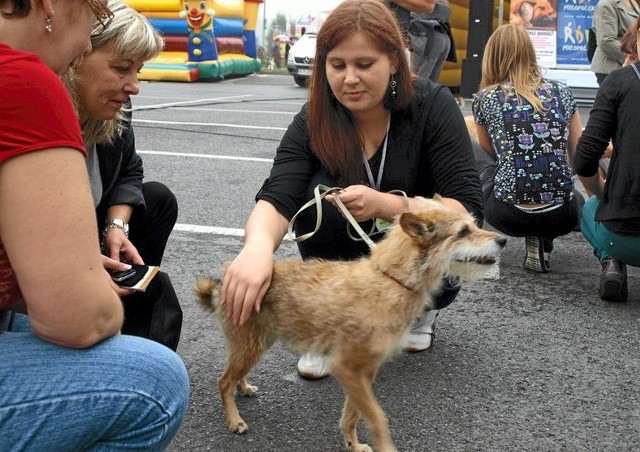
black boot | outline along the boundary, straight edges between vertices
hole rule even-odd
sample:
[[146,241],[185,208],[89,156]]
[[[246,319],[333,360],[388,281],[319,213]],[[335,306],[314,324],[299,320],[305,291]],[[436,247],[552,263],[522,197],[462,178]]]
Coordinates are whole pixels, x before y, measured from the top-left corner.
[[602,272],[600,280],[599,295],[603,300],[621,302],[626,301],[628,296],[627,277],[627,272],[626,265],[618,260],[613,258],[607,258],[601,261],[602,268]]

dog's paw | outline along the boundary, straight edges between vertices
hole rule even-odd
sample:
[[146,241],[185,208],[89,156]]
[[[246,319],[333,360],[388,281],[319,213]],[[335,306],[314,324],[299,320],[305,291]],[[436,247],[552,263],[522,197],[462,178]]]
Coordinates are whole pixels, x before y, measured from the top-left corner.
[[237,434],[242,434],[248,431],[248,426],[240,417],[238,420],[234,421],[230,421],[228,424],[228,428],[230,432]]
[[245,396],[254,396],[257,392],[258,388],[255,386],[247,384],[241,385],[243,384],[239,384],[237,388],[239,393]]
[[345,448],[346,452],[373,452],[373,450],[370,446],[366,444],[356,443],[355,445],[351,443],[348,443]]

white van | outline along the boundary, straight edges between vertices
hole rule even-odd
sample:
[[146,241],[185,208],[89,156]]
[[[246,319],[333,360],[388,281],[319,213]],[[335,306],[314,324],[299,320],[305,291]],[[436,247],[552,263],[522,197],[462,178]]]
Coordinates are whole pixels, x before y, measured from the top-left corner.
[[307,85],[307,81],[311,74],[316,47],[316,38],[318,30],[328,15],[330,11],[323,11],[317,16],[307,28],[306,31],[289,50],[287,64],[287,68],[289,72],[293,77],[296,84],[303,87]]

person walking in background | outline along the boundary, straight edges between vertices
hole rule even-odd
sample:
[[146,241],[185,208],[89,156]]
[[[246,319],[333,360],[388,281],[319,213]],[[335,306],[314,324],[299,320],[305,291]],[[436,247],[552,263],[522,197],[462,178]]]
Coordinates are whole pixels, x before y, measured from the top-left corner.
[[386,0],[389,6],[393,12],[407,44],[409,44],[408,32],[411,19],[411,12],[420,13],[432,13],[435,7],[436,0]]
[[[100,0],[68,0],[48,1],[0,0],[0,86],[4,95],[0,107],[0,295],[0,443],[3,450],[163,450],[175,435],[186,413],[189,391],[188,373],[179,357],[169,349],[150,340],[119,334],[123,319],[122,304],[103,265],[85,160],[86,155],[76,114],[60,78],[81,55],[91,50],[90,36],[103,32],[114,15]],[[126,269],[126,264],[119,263],[118,270]]]
[[[259,310],[262,299],[270,284],[273,267],[273,253],[280,245],[290,221],[307,200],[313,198],[315,187],[320,184],[344,187],[338,197],[357,221],[368,231],[378,219],[390,220],[414,204],[414,196],[431,197],[438,192],[452,208],[473,213],[478,222],[482,221],[482,199],[478,174],[474,166],[470,141],[460,109],[449,90],[428,80],[414,79],[405,56],[405,43],[389,9],[380,0],[346,0],[331,12],[317,35],[315,67],[311,80],[309,101],[295,117],[281,141],[269,176],[256,196],[257,203],[246,224],[244,247],[225,272],[222,291],[222,303],[233,322],[243,324],[254,310]],[[368,245],[349,237],[347,220],[330,204],[325,204],[320,229],[314,236],[297,244],[302,258],[341,259],[356,259],[368,253]],[[405,349],[413,351],[424,350],[431,346],[437,312],[454,300],[461,287],[456,281],[444,280],[442,292],[434,298],[434,310],[425,312],[414,324],[404,343]],[[298,363],[298,373],[308,378],[322,378],[330,373],[326,357],[305,354]],[[298,236],[313,230],[316,222],[315,215],[306,210],[296,217],[295,231]],[[409,198],[387,192],[402,189]]]
[[507,236],[526,237],[524,268],[544,273],[549,271],[553,240],[574,230],[578,222],[580,194],[574,189],[570,164],[581,130],[581,123],[577,105],[569,88],[564,84],[543,78],[536,61],[535,51],[527,31],[521,25],[507,24],[496,29],[487,42],[482,65],[481,91],[475,95],[472,107],[480,145],[495,161],[492,169],[481,169],[486,221]]
[[[145,17],[119,0],[111,0],[109,4],[114,16],[108,28],[101,34],[92,36],[92,52],[83,57],[63,79],[78,111],[85,145],[88,153],[87,164],[103,251],[105,269],[114,270],[120,262],[160,266],[168,239],[177,219],[178,208],[176,198],[169,188],[158,182],[143,182],[143,163],[135,148],[135,138],[130,116],[130,96],[138,94],[139,87],[137,75],[144,62],[158,55],[164,45],[162,39]],[[153,339],[176,351],[179,339],[182,321],[182,310],[168,275],[160,271],[143,293],[112,285],[124,302],[125,316],[122,332]]]
[[[587,124],[578,143],[574,162],[575,170],[587,190],[594,194],[586,202],[582,210],[581,231],[593,248],[594,255],[600,262],[602,269],[598,291],[600,298],[609,301],[626,301],[628,296],[627,265],[640,266],[640,161],[637,157],[637,147],[640,142],[640,128],[637,121],[640,116],[640,63],[634,62],[608,75],[598,90]],[[611,140],[613,147],[611,161],[605,178],[598,172],[600,160]],[[631,26],[637,31],[640,26],[640,18]],[[636,31],[636,48],[640,42]]]
[[599,0],[596,5],[592,20],[592,28],[595,32],[597,45],[591,64],[591,69],[595,74],[599,86],[613,70],[621,68],[624,63],[626,56],[622,50],[620,40],[627,30],[633,26],[638,18],[640,10],[635,0]]
[[412,62],[413,70],[421,77],[437,82],[443,68],[445,61],[457,61],[454,42],[449,19],[452,11],[448,0],[437,0],[434,9],[431,13],[411,13],[411,21],[409,27],[409,34],[413,47]]

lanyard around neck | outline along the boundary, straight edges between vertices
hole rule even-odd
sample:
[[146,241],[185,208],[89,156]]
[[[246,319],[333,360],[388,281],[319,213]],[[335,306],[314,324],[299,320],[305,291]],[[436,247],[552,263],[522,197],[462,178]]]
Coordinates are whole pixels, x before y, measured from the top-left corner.
[[382,150],[382,154],[381,161],[377,176],[377,181],[374,180],[373,174],[366,155],[363,151],[363,159],[369,181],[371,187],[375,188],[376,190],[380,191],[382,176],[385,164],[386,158],[388,140],[390,127],[391,115],[389,115],[387,123],[387,128]]

